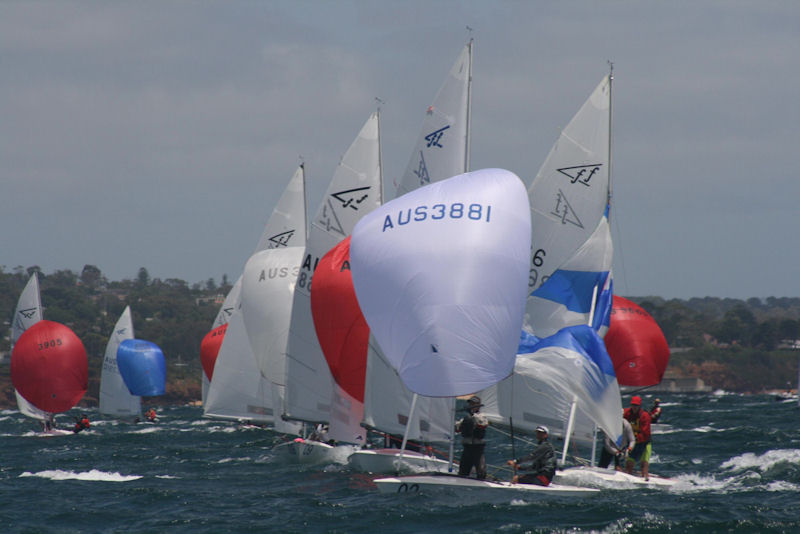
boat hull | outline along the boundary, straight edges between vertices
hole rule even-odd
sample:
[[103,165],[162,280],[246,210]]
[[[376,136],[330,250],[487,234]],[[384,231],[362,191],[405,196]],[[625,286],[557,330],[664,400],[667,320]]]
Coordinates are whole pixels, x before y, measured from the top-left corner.
[[341,445],[335,446],[322,442],[300,438],[297,438],[291,441],[282,443],[273,447],[273,452],[284,459],[295,463],[306,464],[324,464],[335,463],[346,464],[349,456],[356,450],[356,446],[346,445]]
[[674,486],[677,482],[675,480],[651,474],[647,480],[639,476],[628,474],[624,472],[594,467],[572,467],[557,472],[554,478],[554,482],[578,486],[609,489],[639,489],[643,487],[656,488],[665,488]]
[[571,486],[556,483],[549,486],[540,486],[528,484],[513,484],[509,482],[501,482],[482,480],[451,475],[418,475],[375,479],[374,482],[382,494],[429,494],[436,493],[453,494],[459,496],[459,502],[463,502],[464,494],[470,495],[470,499],[478,501],[495,501],[506,502],[510,499],[534,499],[558,497],[572,498],[587,497],[599,494],[600,490],[594,488]]
[[348,462],[353,468],[363,472],[388,474],[432,472],[447,473],[449,468],[449,461],[414,451],[404,451],[401,458],[399,449],[393,448],[386,449],[365,449],[356,451],[349,457]]

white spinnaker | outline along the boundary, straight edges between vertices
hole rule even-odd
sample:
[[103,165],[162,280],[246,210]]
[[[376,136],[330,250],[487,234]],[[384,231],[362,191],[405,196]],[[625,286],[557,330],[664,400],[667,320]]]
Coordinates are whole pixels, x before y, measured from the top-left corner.
[[[528,190],[532,227],[532,241],[530,275],[528,287],[529,294],[540,287],[594,232],[608,205],[610,188],[609,177],[609,134],[611,93],[610,78],[606,75],[559,136]],[[525,329],[541,337],[532,327],[530,322],[537,312],[529,301],[526,317]]]
[[[12,332],[11,343],[12,349],[17,340],[25,331],[43,318],[38,279],[38,274],[34,271],[19,297],[12,324]],[[37,408],[29,402],[15,389],[18,408],[22,414],[32,418],[44,421],[53,418],[52,414]]]
[[99,399],[99,410],[101,414],[116,416],[141,416],[141,400],[139,396],[132,395],[125,384],[117,364],[117,350],[122,340],[135,338],[130,307],[126,306],[115,325],[111,333],[106,347],[101,375]]
[[381,187],[379,123],[379,116],[376,112],[371,114],[356,138],[347,150],[333,176],[320,205],[311,222],[308,240],[295,287],[287,355],[287,376],[285,414],[287,418],[309,422],[329,422],[334,382],[314,329],[310,300],[310,286],[316,265],[325,253],[350,234],[357,221],[381,204]]
[[529,262],[530,214],[523,184],[515,174],[501,169],[485,169],[458,176],[423,187],[387,203],[366,216],[356,225],[351,241],[351,267],[354,286],[361,309],[374,336],[390,363],[410,390],[420,395],[435,396],[455,396],[475,392],[504,378],[512,371],[524,310]]
[[403,177],[398,185],[396,196],[400,196],[422,186],[466,172],[469,166],[469,144],[470,96],[472,73],[472,60],[473,42],[471,39],[464,47],[428,109],[421,128],[421,132]]

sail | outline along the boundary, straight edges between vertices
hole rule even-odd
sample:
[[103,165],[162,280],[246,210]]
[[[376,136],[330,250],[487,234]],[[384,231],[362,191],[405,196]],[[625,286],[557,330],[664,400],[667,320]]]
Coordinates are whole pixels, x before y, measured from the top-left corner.
[[201,342],[200,352],[201,358],[201,362],[204,373],[204,377],[210,382],[212,380],[215,364],[227,330],[228,323],[226,322],[207,333]]
[[[286,365],[286,355],[295,286],[306,243],[304,166],[300,165],[294,174],[275,207],[259,244],[260,249],[247,260],[242,277],[242,312],[246,331],[257,366],[264,378],[270,382],[272,412],[281,413],[285,401]],[[294,423],[288,423],[277,417],[274,422],[277,431],[288,433],[299,433],[299,426]]]
[[366,439],[365,429],[360,425],[363,418],[364,393],[369,339],[369,329],[361,312],[354,292],[350,273],[349,252],[350,237],[348,236],[322,257],[314,274],[314,282],[310,298],[315,331],[335,383],[331,403],[330,427],[329,432],[337,439],[352,443],[361,442]]
[[475,392],[504,378],[512,371],[524,311],[525,291],[529,267],[530,217],[523,184],[515,174],[501,169],[485,169],[450,178],[413,191],[382,206],[362,219],[353,232],[350,251],[353,282],[360,307],[374,336],[390,363],[410,390],[421,395],[436,396],[455,396]]
[[590,326],[582,325],[564,328],[554,335],[539,341],[531,354],[520,354],[517,358],[513,374],[501,382],[479,393],[484,404],[483,412],[491,420],[513,425],[515,429],[532,433],[539,424],[552,428],[554,435],[564,436],[573,402],[577,405],[577,415],[573,430],[576,441],[586,443],[594,441],[594,424],[616,439],[622,433],[620,392],[613,365],[602,340]]
[[473,42],[471,39],[462,50],[435,97],[432,104],[427,108],[420,135],[415,146],[407,168],[398,186],[396,196],[400,196],[422,186],[466,172],[469,166],[469,145],[470,93],[472,77],[472,62]]
[[613,247],[607,218],[603,216],[591,236],[540,286],[529,297],[526,310],[527,327],[539,338],[550,336],[567,326],[591,324],[603,335],[607,329],[612,291],[611,270]]
[[[239,307],[241,294],[241,275],[231,288],[224,300],[212,325],[212,331],[228,323],[235,310]],[[202,400],[203,406],[205,406],[209,388],[210,388],[210,377],[204,372],[202,376]],[[218,356],[219,348],[214,356],[214,362]]]
[[40,320],[20,335],[13,348],[11,362],[11,376],[13,385],[21,396],[39,410],[52,413],[64,412],[72,408],[86,393],[88,385],[88,361],[84,345],[71,329],[62,324],[46,320]]
[[261,374],[254,357],[245,331],[244,318],[239,308],[231,317],[214,368],[213,375],[204,407],[204,416],[222,419],[244,420],[260,422],[272,422],[274,415],[269,381]]
[[379,135],[379,116],[376,111],[369,118],[343,157],[333,176],[321,203],[311,222],[308,240],[295,287],[290,328],[287,359],[286,410],[285,415],[291,419],[312,422],[329,422],[331,415],[331,400],[334,393],[334,382],[314,329],[311,311],[310,290],[313,275],[322,256],[343,239],[348,236],[359,219],[381,204],[380,140]]
[[367,374],[369,378],[365,383],[364,420],[365,426],[398,436],[407,434],[409,441],[447,443],[452,438],[455,406],[455,397],[434,397],[418,396],[414,414],[410,413],[413,393],[403,382],[398,374],[388,361],[375,340],[371,336],[369,357],[367,361]]
[[670,352],[665,336],[652,316],[634,302],[619,296],[613,296],[610,327],[605,339],[607,349],[613,363],[620,385],[644,387],[660,384],[669,360]]
[[99,399],[99,410],[101,414],[117,416],[141,415],[141,397],[131,394],[124,382],[117,363],[117,352],[119,345],[123,340],[132,339],[134,335],[130,306],[126,306],[115,325],[109,337],[105,352],[101,375]]
[[166,364],[162,350],[154,343],[143,340],[130,338],[121,341],[117,349],[117,365],[125,384],[132,395],[143,396],[156,396],[165,394],[166,374]]
[[[11,341],[12,349],[18,338],[31,326],[41,320],[43,316],[37,272],[35,270],[29,279],[18,300],[12,323],[12,334]],[[51,418],[52,414],[39,409],[34,406],[15,390],[15,394],[20,412],[29,417],[43,421]]]
[[[609,203],[610,187],[609,160],[611,92],[610,76],[606,76],[597,87],[559,136],[528,190],[532,225],[532,245],[530,263],[529,291],[531,295],[550,279],[553,275],[596,231]],[[542,314],[535,299],[530,299],[526,310],[525,329],[543,338],[556,331],[539,332],[532,323]]]

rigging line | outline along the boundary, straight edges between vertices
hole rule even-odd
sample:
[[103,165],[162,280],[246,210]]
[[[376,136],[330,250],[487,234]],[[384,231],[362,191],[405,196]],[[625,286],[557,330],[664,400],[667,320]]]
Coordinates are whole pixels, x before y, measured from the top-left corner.
[[[527,445],[533,446],[539,444],[532,441],[522,437],[521,438],[519,434],[515,434],[515,439],[521,441]],[[510,434],[490,424],[487,428],[489,428],[505,436],[510,436]]]

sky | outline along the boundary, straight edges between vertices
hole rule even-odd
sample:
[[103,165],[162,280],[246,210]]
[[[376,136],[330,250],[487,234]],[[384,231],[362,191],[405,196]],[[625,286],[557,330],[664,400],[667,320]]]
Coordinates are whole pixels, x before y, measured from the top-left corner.
[[96,265],[109,280],[133,279],[144,266],[152,278],[178,278],[191,283],[237,278],[253,251],[275,203],[302,159],[307,167],[309,212],[314,213],[340,159],[380,99],[383,165],[388,199],[407,165],[426,110],[466,41],[474,37],[471,168],[502,167],[531,181],[558,135],[614,63],[612,224],[615,294],[671,298],[800,296],[798,228],[800,114],[800,3],[792,1],[445,1],[107,1],[8,1],[0,3],[0,226],[0,264],[4,271],[37,265],[47,274],[64,268],[80,273],[85,264]]

